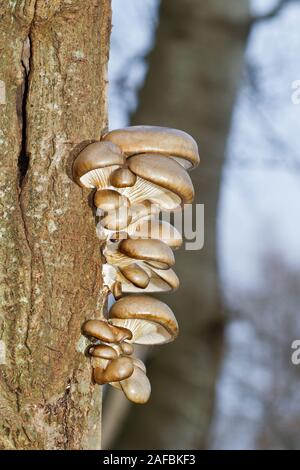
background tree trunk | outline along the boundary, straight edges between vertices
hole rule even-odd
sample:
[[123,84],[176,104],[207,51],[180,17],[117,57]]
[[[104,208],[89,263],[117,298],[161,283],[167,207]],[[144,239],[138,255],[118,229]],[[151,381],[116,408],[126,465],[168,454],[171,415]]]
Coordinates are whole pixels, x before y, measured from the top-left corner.
[[150,403],[143,407],[133,407],[118,443],[117,448],[143,448],[192,449],[205,447],[214,404],[214,391],[221,358],[223,329],[223,318],[218,285],[216,235],[217,211],[222,167],[234,100],[239,83],[248,28],[249,13],[247,0],[212,0],[208,2],[172,0],[162,0],[159,25],[156,41],[157,45],[150,57],[147,80],[141,94],[139,109],[133,119],[133,124],[158,124],[183,129],[192,134],[199,143],[202,161],[198,169],[191,174],[196,190],[195,202],[205,204],[205,246],[201,251],[182,251],[176,254],[176,271],[181,281],[181,286],[178,293],[162,297],[173,309],[179,321],[181,333],[178,339],[171,345],[153,348],[148,365],[148,375],[152,384],[152,395]]
[[0,1],[0,79],[5,87],[5,97],[0,103],[1,199],[1,256],[0,260],[1,286],[0,335],[1,344],[0,373],[0,449],[94,449],[100,446],[101,392],[91,384],[91,371],[88,360],[83,356],[84,343],[80,330],[83,320],[101,312],[103,297],[101,290],[101,267],[93,213],[88,203],[88,192],[82,190],[73,183],[70,171],[72,163],[82,141],[98,140],[107,125],[106,94],[106,77],[111,21],[110,0],[57,0],[50,2],[36,0]]

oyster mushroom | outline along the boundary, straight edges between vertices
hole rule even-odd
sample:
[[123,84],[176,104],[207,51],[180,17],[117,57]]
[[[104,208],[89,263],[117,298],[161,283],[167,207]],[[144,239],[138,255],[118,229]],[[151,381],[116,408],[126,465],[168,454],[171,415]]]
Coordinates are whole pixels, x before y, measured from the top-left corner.
[[134,370],[130,377],[120,382],[120,386],[126,397],[132,402],[138,404],[145,404],[149,400],[151,393],[151,385],[147,376],[143,370],[139,366],[135,365]]
[[160,269],[167,269],[171,266],[175,264],[175,260],[174,255],[170,247],[163,242],[159,240],[155,239],[132,239],[128,238],[121,241],[118,246],[118,251],[122,254],[130,258],[140,260],[145,262],[152,267]]
[[178,334],[178,325],[175,317],[172,311],[166,304],[155,298],[145,295],[129,295],[118,300],[111,308],[109,314],[109,322],[118,327],[122,327],[128,329],[132,332],[132,337],[128,342],[140,344],[146,344],[150,345],[167,343],[175,339]]
[[186,168],[193,168],[197,166],[200,160],[199,156],[197,143],[190,135],[183,131],[166,127],[152,126],[133,126],[111,131],[104,136],[102,140],[112,142],[119,146],[127,156],[144,153],[151,154],[151,153],[162,154],[175,159]]
[[148,285],[144,288],[137,286],[132,283],[126,278],[118,273],[117,272],[117,277],[122,285],[122,289],[124,293],[155,293],[169,292],[177,290],[179,286],[179,281],[178,277],[175,272],[171,269],[165,270],[160,270],[153,268],[149,271],[150,280]]
[[88,351],[91,356],[107,360],[112,360],[117,358],[118,354],[113,347],[110,346],[105,344],[99,344],[97,345],[92,345],[89,349],[89,351]]
[[105,213],[115,210],[121,207],[130,207],[130,201],[124,196],[123,196],[118,192],[114,190],[110,189],[102,189],[104,190],[99,190],[95,192],[94,199],[94,205]]
[[132,335],[131,331],[125,328],[121,327],[114,327],[106,321],[100,320],[87,320],[82,327],[82,331],[85,336],[103,341],[109,343],[119,343],[127,339],[131,339]]
[[[142,289],[145,289],[148,285],[150,281],[150,278],[146,271],[140,266],[136,263],[131,264],[122,268],[120,266],[119,270],[122,276],[128,280],[133,285]],[[121,284],[123,283],[120,280]]]
[[151,154],[151,159],[149,154],[141,154],[128,158],[127,163],[130,170],[138,176],[134,187],[120,189],[120,192],[130,200],[132,205],[148,200],[153,203],[158,205],[162,210],[171,211],[176,209],[183,204],[191,203],[194,197],[194,190],[192,182],[186,170],[176,161],[162,155]]
[[120,168],[114,171],[113,171],[111,175],[110,176],[110,182],[113,187],[118,188],[130,187],[134,185],[136,181],[136,175],[127,168]]
[[125,161],[125,157],[122,153],[119,147],[111,142],[101,142],[103,141],[90,144],[81,151],[75,160],[73,166],[73,177],[75,182],[81,187],[92,188],[105,189],[110,186],[109,178],[112,172],[121,167]]
[[170,247],[161,241],[154,239],[124,239],[118,243],[107,246],[103,253],[106,258],[107,265],[115,270],[111,276],[106,278],[110,289],[116,281],[120,282],[124,293],[155,292],[175,291],[179,285],[179,281],[177,276],[174,271],[170,268],[175,262],[174,255]]
[[107,383],[116,382],[122,381],[122,380],[126,379],[132,375],[134,371],[134,364],[130,357],[121,356],[115,359],[114,359],[108,363],[107,367],[104,369],[100,367],[95,367],[93,371],[93,377],[95,382],[100,385]]
[[138,221],[136,224],[132,224],[127,228],[127,232],[131,239],[143,238],[146,239],[158,239],[165,243],[173,249],[176,250],[181,247],[182,243],[182,237],[180,233],[177,229],[167,222],[155,219],[143,219],[142,221]]
[[122,295],[122,285],[120,281],[115,281],[112,286],[112,293],[115,299],[119,299]]

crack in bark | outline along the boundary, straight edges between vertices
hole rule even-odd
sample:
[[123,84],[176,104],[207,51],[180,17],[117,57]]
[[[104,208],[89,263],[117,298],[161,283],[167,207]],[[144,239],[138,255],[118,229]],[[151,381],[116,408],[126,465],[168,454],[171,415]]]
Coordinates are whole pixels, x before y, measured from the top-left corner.
[[24,42],[22,54],[21,61],[24,71],[24,78],[22,90],[21,105],[21,117],[22,127],[21,148],[18,160],[19,176],[19,183],[20,191],[22,188],[22,184],[27,172],[29,165],[29,156],[27,152],[27,142],[26,138],[27,130],[27,112],[26,107],[29,88],[30,59],[31,47],[30,31],[28,36]]

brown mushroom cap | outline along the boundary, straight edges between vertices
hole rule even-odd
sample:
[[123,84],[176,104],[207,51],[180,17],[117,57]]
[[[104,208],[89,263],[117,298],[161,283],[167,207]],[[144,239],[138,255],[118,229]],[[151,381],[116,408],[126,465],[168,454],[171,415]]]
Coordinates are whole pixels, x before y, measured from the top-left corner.
[[112,293],[115,299],[119,299],[122,295],[122,286],[121,282],[117,281],[113,283],[112,289]]
[[165,243],[173,249],[175,250],[179,248],[182,244],[182,237],[179,231],[173,226],[167,222],[156,219],[146,219],[148,220],[143,220],[135,226],[135,230],[131,230],[130,226],[128,233],[132,239],[141,238],[150,239],[158,239]]
[[114,382],[118,382],[128,378],[133,374],[134,368],[133,361],[128,357],[121,356],[111,361],[108,365],[104,371],[101,367],[96,367],[93,372],[94,380],[96,383],[101,385],[107,383]]
[[98,208],[102,209],[105,213],[117,209],[121,207],[130,207],[130,201],[124,196],[123,196],[118,192],[114,190],[108,189],[100,190],[95,192],[94,197],[94,205]]
[[116,327],[115,331],[114,329],[115,339],[115,343],[121,343],[126,340],[131,340],[132,336],[132,332],[128,329],[127,328],[120,325],[121,326]]
[[[110,173],[119,167],[123,165],[125,161],[125,157],[122,153],[119,147],[111,142],[99,142],[94,142],[83,149],[76,158],[73,165],[73,179],[79,186],[91,188],[96,187],[101,187],[101,181],[104,183],[102,186],[108,186],[106,179],[109,178]],[[111,167],[109,172],[101,172],[101,169],[106,169],[104,168]]]
[[[139,177],[157,186],[166,193],[169,191],[177,196],[178,206],[182,203],[187,204],[192,202],[194,197],[194,189],[190,177],[186,171],[178,162],[168,158],[166,156],[154,154],[142,154],[131,157],[127,160],[129,168]],[[153,200],[153,196],[149,195],[146,199]],[[130,198],[130,188],[127,196]]]
[[123,229],[127,227],[130,223],[132,219],[131,210],[127,207],[119,207],[119,208],[112,210],[102,217],[100,223],[101,226],[108,230],[114,231],[118,231]]
[[133,173],[127,168],[120,168],[114,171],[113,171],[111,175],[110,176],[110,181],[111,185],[117,188],[131,187],[135,184],[136,180],[136,175]]
[[92,345],[89,349],[89,354],[94,357],[98,357],[103,359],[110,360],[116,359],[118,356],[117,351],[116,353],[115,349],[108,345],[102,344],[98,344],[100,345]]
[[173,252],[170,247],[163,242],[159,240],[155,239],[132,239],[128,238],[120,241],[118,249],[121,253],[131,258],[146,261],[149,265],[159,269],[167,269],[171,266],[175,264],[175,260]]
[[148,268],[150,280],[149,284],[145,287],[139,287],[130,282],[125,276],[123,276],[120,267],[117,275],[117,279],[121,282],[122,286],[122,291],[125,293],[141,293],[168,292],[177,290],[179,286],[179,281],[178,277],[175,272],[171,269],[164,270],[158,269],[152,267]]
[[95,338],[105,342],[111,343],[115,341],[115,339],[114,330],[112,329],[110,324],[105,321],[97,320],[87,320],[83,325],[82,330],[83,334],[89,337]]
[[197,144],[191,136],[185,132],[180,130],[170,128],[154,126],[132,126],[126,128],[114,130],[105,135],[103,140],[112,142],[119,146],[126,155],[130,156],[135,154],[148,153],[154,153],[161,154],[176,158],[185,168],[189,168],[196,167],[200,161]]
[[146,288],[150,281],[150,279],[147,273],[138,264],[134,263],[131,264],[127,266],[121,267],[119,269],[122,275],[127,279],[134,285],[141,288]]
[[[120,347],[122,351],[125,355],[129,355],[133,354],[134,350],[134,348],[132,344],[125,342],[124,342],[120,344]],[[134,359],[133,357],[133,361],[134,363]]]
[[82,330],[83,334],[89,337],[95,338],[108,343],[118,343],[123,341],[126,339],[131,339],[132,335],[131,331],[121,326],[119,327],[115,327],[106,321],[98,320],[89,320],[84,323]]
[[134,403],[139,404],[145,404],[149,400],[151,393],[151,386],[148,378],[143,370],[139,367],[135,366],[132,374],[129,378],[122,381],[120,385],[124,393],[129,400]]
[[118,300],[111,308],[109,314],[109,320],[112,324],[130,329],[133,335],[130,342],[141,344],[160,344],[169,342],[175,339],[178,333],[178,325],[175,317],[172,311],[166,304],[155,298],[145,295],[129,295]]
[[152,202],[148,200],[144,200],[144,201],[139,203],[132,206],[131,205],[132,215],[132,223],[140,221],[143,219],[147,219],[152,216],[156,216],[158,215],[160,211],[159,207],[155,204],[151,203]]

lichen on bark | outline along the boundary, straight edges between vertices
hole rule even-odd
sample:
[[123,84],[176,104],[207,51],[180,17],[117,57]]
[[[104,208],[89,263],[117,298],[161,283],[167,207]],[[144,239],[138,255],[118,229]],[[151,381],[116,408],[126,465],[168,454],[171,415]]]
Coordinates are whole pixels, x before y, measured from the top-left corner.
[[51,2],[32,0],[9,1],[0,0],[0,79],[5,85],[5,103],[0,105],[0,150],[1,156],[0,191],[1,220],[0,235],[0,339],[5,350],[5,363],[0,363],[0,449],[72,449],[99,448],[101,415],[101,392],[92,385],[89,363],[82,353],[84,346],[80,333],[81,325],[85,319],[101,314],[103,299],[99,246],[96,240],[94,214],[88,203],[88,193],[77,187],[71,179],[71,165],[83,142],[98,140],[107,127],[106,90],[106,78],[111,22],[110,0],[58,0]]

